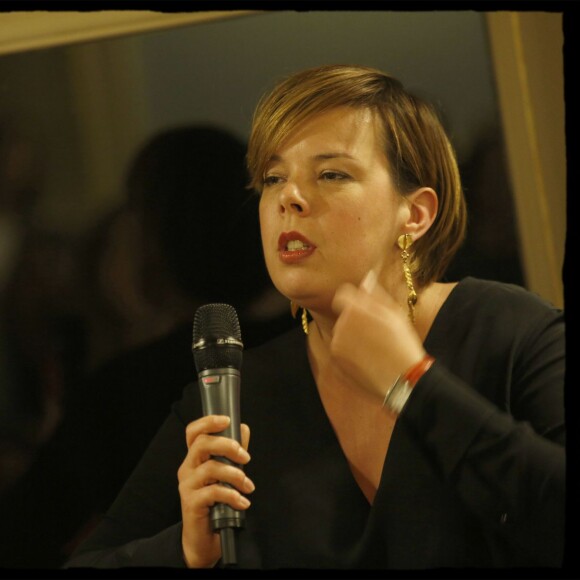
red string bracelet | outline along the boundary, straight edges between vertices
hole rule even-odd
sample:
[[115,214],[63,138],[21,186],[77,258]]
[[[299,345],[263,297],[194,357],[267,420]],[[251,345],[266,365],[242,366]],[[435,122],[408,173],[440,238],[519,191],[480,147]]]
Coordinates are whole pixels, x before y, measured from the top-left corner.
[[435,360],[431,355],[425,355],[420,361],[412,366],[403,374],[398,377],[386,394],[383,403],[383,407],[386,406],[392,411],[398,414],[401,412],[413,388],[426,371],[431,367]]
[[425,355],[423,359],[414,365],[409,369],[406,372],[403,376],[403,379],[409,382],[410,386],[414,386],[422,376],[431,366],[435,361],[434,357],[429,355]]

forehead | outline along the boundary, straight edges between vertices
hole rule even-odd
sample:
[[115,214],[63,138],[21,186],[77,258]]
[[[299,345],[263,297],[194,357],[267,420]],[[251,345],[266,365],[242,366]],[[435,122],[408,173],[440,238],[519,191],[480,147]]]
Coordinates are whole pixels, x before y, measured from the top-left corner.
[[379,117],[374,111],[368,108],[339,107],[311,115],[290,131],[281,141],[271,157],[275,157],[297,148],[312,147],[318,148],[337,147],[348,152],[367,151],[377,146],[382,149],[382,136],[383,132]]

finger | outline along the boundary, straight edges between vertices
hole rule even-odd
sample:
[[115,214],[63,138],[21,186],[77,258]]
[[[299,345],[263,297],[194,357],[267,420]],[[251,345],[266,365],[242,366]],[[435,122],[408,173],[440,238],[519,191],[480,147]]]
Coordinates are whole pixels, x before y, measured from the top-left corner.
[[199,465],[214,456],[228,459],[234,463],[244,465],[249,462],[250,456],[246,449],[237,441],[228,437],[224,437],[206,433],[200,433],[192,443],[189,449],[186,459],[194,466]]
[[378,284],[378,274],[372,269],[370,269],[361,282],[358,288],[351,284],[342,284],[337,290],[335,294],[332,306],[336,313],[340,314],[348,305],[357,302],[361,290],[368,294],[372,294]]
[[361,282],[360,288],[366,291],[367,293],[371,294],[377,285],[378,283],[378,276],[376,272],[372,269],[367,272],[367,273]]
[[188,448],[189,448],[194,440],[202,433],[216,433],[224,430],[230,424],[230,418],[225,415],[208,415],[191,422],[186,426],[186,441]]
[[375,270],[371,269],[365,276],[358,287],[363,293],[361,296],[360,292],[356,299],[364,301],[364,294],[377,298],[382,302],[384,306],[392,306],[396,304],[392,296],[379,282],[378,276]]
[[179,482],[179,491],[183,510],[201,517],[206,517],[211,507],[217,503],[224,503],[235,509],[246,510],[251,503],[250,500],[240,493],[237,489],[219,484],[208,485],[195,490],[195,493],[191,493],[190,481]]
[[240,427],[241,427],[241,433],[242,445],[244,449],[248,450],[249,446],[250,436],[250,429],[248,425],[244,423],[242,423]]
[[331,305],[334,311],[339,314],[349,305],[356,301],[357,290],[355,286],[349,283],[341,285],[336,291]]
[[227,484],[235,488],[242,493],[251,493],[255,490],[255,485],[242,469],[213,459],[204,463],[197,468],[186,472],[182,472],[180,481],[187,482],[192,490],[199,489],[203,487],[217,483]]

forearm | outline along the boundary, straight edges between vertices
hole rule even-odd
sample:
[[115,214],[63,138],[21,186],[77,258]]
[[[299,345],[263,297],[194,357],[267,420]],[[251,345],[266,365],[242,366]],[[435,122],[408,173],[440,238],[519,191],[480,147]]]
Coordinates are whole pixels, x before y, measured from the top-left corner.
[[[175,404],[171,414],[160,429],[134,471],[101,521],[92,533],[79,547],[68,561],[67,566],[83,567],[160,566],[183,567],[181,536],[182,529],[177,476],[177,470],[186,452],[184,432],[186,419],[181,417],[179,404]],[[186,394],[185,408],[192,407]]]
[[564,539],[565,477],[565,450],[562,444],[549,440],[536,433],[527,423],[518,422],[457,379],[441,365],[435,365],[418,384],[400,418],[414,431],[433,459],[442,477],[454,487],[469,510],[476,514],[484,524],[527,552],[541,564],[558,566],[562,563]]
[[182,527],[181,522],[166,529],[152,537],[134,540],[119,546],[111,547],[99,547],[99,538],[98,534],[71,557],[64,567],[114,568],[127,567],[168,567],[181,568],[185,566],[182,554],[181,539]]

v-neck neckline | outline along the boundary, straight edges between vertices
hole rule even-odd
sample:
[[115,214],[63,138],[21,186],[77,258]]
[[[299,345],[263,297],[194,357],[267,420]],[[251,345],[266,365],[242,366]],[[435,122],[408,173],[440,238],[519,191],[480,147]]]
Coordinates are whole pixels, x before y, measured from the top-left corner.
[[[383,482],[396,467],[393,463],[392,455],[397,455],[396,451],[399,446],[399,442],[401,429],[398,421],[396,421],[392,431],[384,460],[378,485],[373,502],[369,502],[351,470],[348,459],[342,447],[336,432],[327,413],[319,391],[309,359],[307,337],[302,335],[302,347],[301,351],[302,363],[307,370],[309,383],[307,387],[312,394],[312,398],[316,401],[318,415],[322,417],[325,435],[338,455],[345,471],[357,494],[370,513],[381,493],[381,489],[384,488]],[[440,332],[439,328],[445,318],[447,310],[452,307],[457,295],[461,293],[461,289],[469,278],[464,278],[458,282],[448,295],[440,307],[426,336],[424,342],[425,347],[428,353],[435,338]]]

